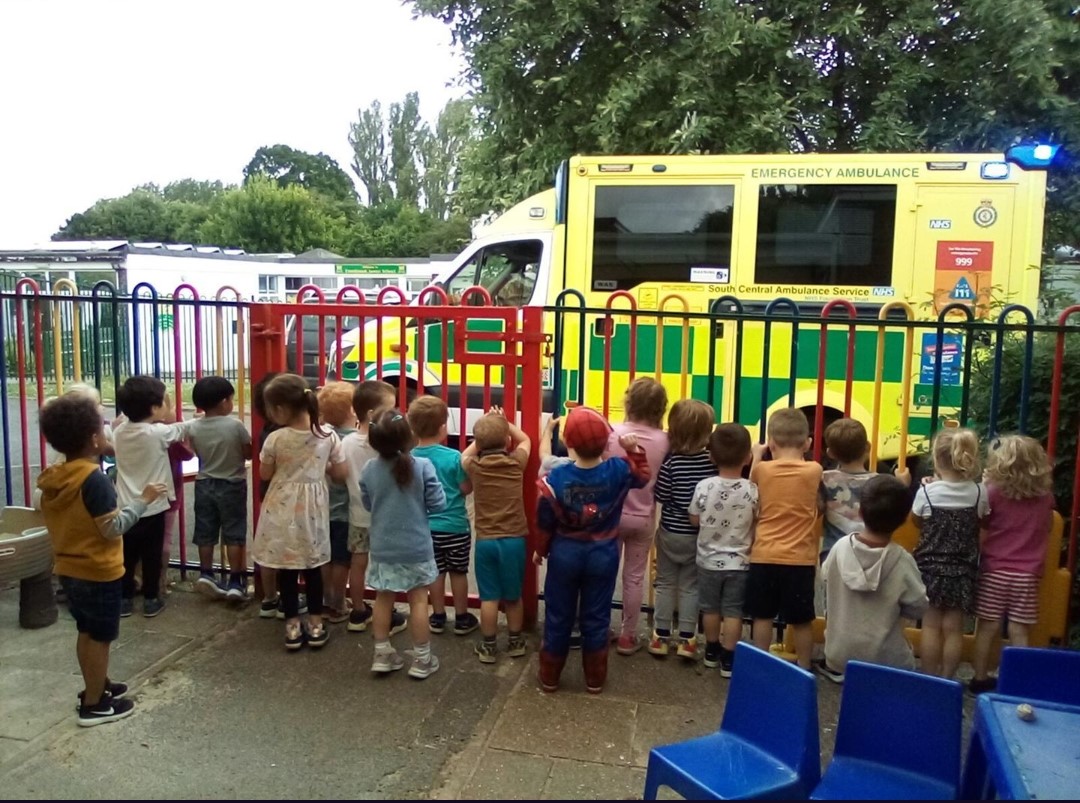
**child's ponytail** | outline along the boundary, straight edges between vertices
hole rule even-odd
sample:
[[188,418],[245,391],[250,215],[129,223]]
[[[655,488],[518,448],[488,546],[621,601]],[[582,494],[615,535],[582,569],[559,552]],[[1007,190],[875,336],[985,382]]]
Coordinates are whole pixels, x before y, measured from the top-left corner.
[[318,394],[310,388],[305,388],[304,400],[310,420],[310,428],[312,433],[318,437],[328,437],[329,433],[324,430],[320,423],[320,412],[318,398]]
[[933,454],[935,465],[941,469],[953,471],[961,475],[965,480],[977,480],[981,473],[978,438],[972,430],[966,428],[944,429],[935,437]]
[[371,422],[369,432],[369,444],[384,459],[392,462],[391,471],[398,488],[405,488],[412,483],[414,474],[413,469],[414,460],[409,453],[413,443],[413,434],[406,418],[397,410],[387,410],[380,414]]

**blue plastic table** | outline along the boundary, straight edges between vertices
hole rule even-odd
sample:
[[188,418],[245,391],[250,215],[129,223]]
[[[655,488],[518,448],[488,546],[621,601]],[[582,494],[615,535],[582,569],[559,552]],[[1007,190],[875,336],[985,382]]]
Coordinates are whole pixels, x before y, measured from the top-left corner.
[[[1020,800],[1047,799],[1074,799],[1080,796],[1080,707],[994,694],[983,694],[978,697],[969,753],[963,776],[960,798],[985,800],[994,798]],[[1034,721],[1024,721],[1017,715],[1017,706],[1027,702],[1035,711]]]

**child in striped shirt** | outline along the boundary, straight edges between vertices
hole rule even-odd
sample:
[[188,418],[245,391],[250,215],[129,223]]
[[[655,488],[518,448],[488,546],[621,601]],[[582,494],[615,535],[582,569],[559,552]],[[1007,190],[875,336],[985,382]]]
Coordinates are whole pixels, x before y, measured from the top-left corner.
[[[690,520],[689,511],[698,483],[715,475],[717,470],[706,447],[716,419],[712,406],[698,400],[684,399],[675,403],[670,412],[668,433],[670,452],[660,467],[655,486],[655,499],[662,507],[656,539],[657,551],[655,593],[654,628],[648,650],[652,655],[667,656],[674,645],[679,656],[691,660],[697,657],[698,598],[696,557],[699,526]],[[678,598],[678,641],[672,642],[673,616]]]

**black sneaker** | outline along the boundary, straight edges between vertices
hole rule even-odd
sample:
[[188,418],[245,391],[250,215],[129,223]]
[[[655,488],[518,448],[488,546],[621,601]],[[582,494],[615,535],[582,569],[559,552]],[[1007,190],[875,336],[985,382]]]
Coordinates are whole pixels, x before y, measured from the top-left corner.
[[844,673],[833,669],[829,667],[824,659],[822,659],[814,663],[814,667],[819,674],[836,684],[842,684],[844,681]]
[[574,630],[571,634],[569,644],[570,649],[581,649],[583,641],[580,631]]
[[353,609],[349,614],[347,629],[350,632],[361,632],[366,631],[370,623],[373,613],[372,608],[367,605],[361,610]]
[[152,598],[144,600],[143,615],[147,618],[152,618],[158,615],[165,607],[165,602],[164,598]]
[[[105,695],[111,697],[115,700],[124,698],[130,689],[126,683],[107,681],[105,689]],[[77,710],[82,707],[82,702],[85,692],[81,690],[77,696],[79,702],[76,707]]]
[[432,613],[429,617],[429,631],[435,634],[441,634],[445,632],[447,621],[447,616],[445,612],[440,614],[436,613]]
[[733,673],[733,666],[735,655],[734,651],[725,649],[721,645],[720,652],[720,676],[723,678],[731,678]]
[[706,642],[706,645],[703,662],[705,667],[711,668],[715,668],[720,665],[723,648],[719,643]]
[[405,631],[408,627],[408,618],[394,608],[391,617],[391,626],[389,631],[389,635],[392,636]]
[[132,714],[134,709],[134,703],[126,699],[115,699],[106,693],[95,706],[80,706],[78,714],[78,726],[83,727],[91,727],[124,718]]
[[987,677],[983,679],[974,679],[970,680],[967,686],[967,690],[973,695],[978,695],[984,693],[995,691],[997,682],[994,678]]
[[470,612],[466,612],[465,614],[455,617],[454,628],[454,634],[458,636],[464,636],[476,630],[479,626],[479,621],[475,615]]
[[261,618],[276,618],[279,605],[279,601],[276,597],[275,599],[265,599],[260,603],[259,616]]
[[133,600],[130,598],[122,598],[121,603],[120,614],[121,618],[126,618],[132,616],[133,612]]

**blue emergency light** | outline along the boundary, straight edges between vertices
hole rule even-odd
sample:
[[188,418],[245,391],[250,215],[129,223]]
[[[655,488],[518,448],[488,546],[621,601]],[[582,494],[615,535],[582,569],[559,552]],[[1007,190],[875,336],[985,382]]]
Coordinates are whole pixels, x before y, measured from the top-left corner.
[[1026,144],[1012,146],[1005,151],[1005,161],[1015,164],[1023,169],[1030,170],[1048,169],[1060,153],[1061,146],[1056,144]]

